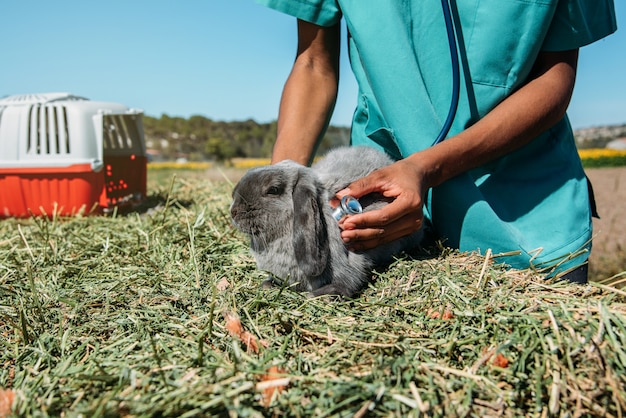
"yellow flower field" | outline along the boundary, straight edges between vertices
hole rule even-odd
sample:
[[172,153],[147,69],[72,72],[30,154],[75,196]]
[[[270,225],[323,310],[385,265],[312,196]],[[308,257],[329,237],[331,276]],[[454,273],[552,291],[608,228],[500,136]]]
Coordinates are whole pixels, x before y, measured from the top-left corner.
[[163,162],[152,162],[148,163],[148,168],[158,170],[205,170],[211,168],[215,166],[215,164],[211,162],[186,162],[182,163],[171,161],[165,161]]
[[587,167],[626,166],[626,150],[618,150],[602,148],[603,149],[582,149],[578,151],[584,166]]
[[242,169],[248,169],[261,166],[268,165],[270,164],[270,158],[235,158],[230,161],[232,167]]
[[[626,150],[622,150],[604,149],[582,149],[578,151],[584,166],[589,167],[622,166],[626,166]],[[187,162],[183,163],[171,162],[153,162],[148,164],[148,168],[158,170],[168,169],[191,170],[204,170],[216,167],[216,164],[212,162]],[[270,164],[270,158],[234,158],[230,160],[229,166],[238,169],[250,169],[256,167]]]

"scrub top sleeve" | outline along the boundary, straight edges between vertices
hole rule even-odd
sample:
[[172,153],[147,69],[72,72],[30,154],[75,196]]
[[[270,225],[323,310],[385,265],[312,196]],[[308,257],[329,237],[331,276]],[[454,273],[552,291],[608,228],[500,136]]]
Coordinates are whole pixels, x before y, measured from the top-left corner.
[[576,49],[594,42],[614,32],[617,27],[613,0],[560,0],[542,48],[543,51],[560,51]]
[[331,26],[337,23],[341,20],[342,14],[340,9],[335,0],[256,0],[257,3],[300,19],[320,26]]

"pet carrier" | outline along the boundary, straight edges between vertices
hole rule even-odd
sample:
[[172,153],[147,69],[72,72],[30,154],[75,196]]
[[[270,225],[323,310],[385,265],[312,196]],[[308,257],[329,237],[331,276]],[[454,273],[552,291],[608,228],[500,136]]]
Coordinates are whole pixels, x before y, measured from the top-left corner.
[[142,200],[146,194],[147,161],[144,140],[142,118],[143,112],[115,103],[93,101],[65,93],[9,96],[0,100],[0,217],[25,217],[33,215],[71,215],[79,213],[102,213],[121,206],[129,206]]

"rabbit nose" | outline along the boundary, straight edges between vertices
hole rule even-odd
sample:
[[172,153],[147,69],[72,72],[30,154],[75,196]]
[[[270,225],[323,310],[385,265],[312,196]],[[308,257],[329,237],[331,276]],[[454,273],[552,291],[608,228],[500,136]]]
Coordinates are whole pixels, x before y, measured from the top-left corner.
[[233,202],[230,207],[230,213],[232,218],[236,218],[236,217],[238,213],[238,209],[237,205]]

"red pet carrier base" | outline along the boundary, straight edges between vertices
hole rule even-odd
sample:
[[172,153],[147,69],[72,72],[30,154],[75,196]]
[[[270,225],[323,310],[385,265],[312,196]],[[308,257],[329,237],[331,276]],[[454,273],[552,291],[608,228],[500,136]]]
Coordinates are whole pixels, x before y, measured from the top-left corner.
[[39,216],[69,216],[79,214],[98,214],[132,206],[146,197],[147,157],[145,150],[142,116],[144,112],[116,103],[92,101],[65,93],[12,96],[0,99],[0,218]]
[[105,159],[105,168],[95,173],[90,164],[79,164],[61,168],[0,169],[0,217],[59,216],[71,216],[79,214],[98,214],[131,205],[141,201],[146,194],[147,184],[147,157],[133,155],[129,157],[110,157]]

